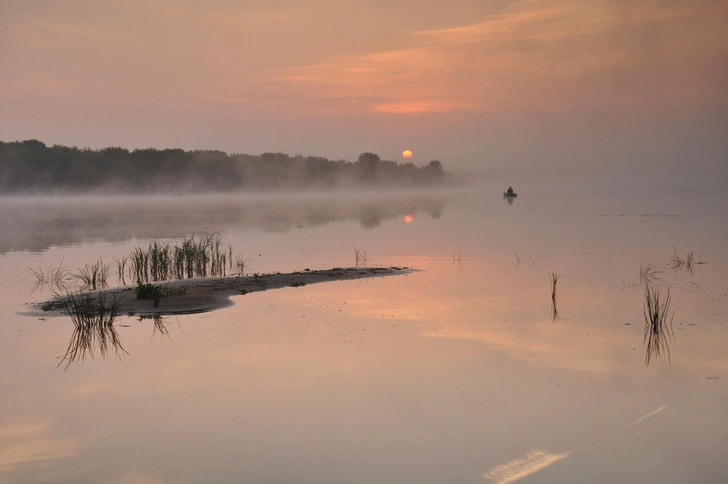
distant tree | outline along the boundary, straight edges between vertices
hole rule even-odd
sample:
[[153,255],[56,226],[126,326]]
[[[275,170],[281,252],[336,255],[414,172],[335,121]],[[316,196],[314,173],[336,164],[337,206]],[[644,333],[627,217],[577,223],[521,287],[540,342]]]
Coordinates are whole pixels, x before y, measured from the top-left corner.
[[360,165],[361,177],[365,180],[371,182],[375,181],[378,169],[381,162],[380,158],[377,154],[365,152],[367,153],[361,153],[358,159],[359,167]]
[[434,173],[441,173],[443,172],[443,168],[442,163],[438,160],[434,160],[429,162],[428,167],[429,170]]
[[[186,151],[179,149],[160,150],[153,148],[129,150],[119,147],[110,147],[99,150],[58,145],[48,146],[37,140],[0,142],[0,193],[45,192],[106,192],[149,193],[166,192],[177,193],[277,189],[292,189],[363,185],[389,187],[438,185],[447,180],[450,175],[444,171],[441,163],[436,160],[423,167],[381,159],[377,154],[368,152],[361,154],[356,162],[298,155],[292,157],[284,153],[264,153],[260,155],[237,154],[229,155],[221,151],[211,150]],[[376,225],[376,213],[364,216],[364,226]]]

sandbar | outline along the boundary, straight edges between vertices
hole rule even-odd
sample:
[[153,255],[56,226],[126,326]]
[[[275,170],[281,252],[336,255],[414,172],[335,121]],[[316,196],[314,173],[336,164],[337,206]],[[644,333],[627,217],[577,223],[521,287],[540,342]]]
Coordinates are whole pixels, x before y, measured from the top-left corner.
[[[412,273],[415,270],[405,267],[356,267],[352,268],[336,268],[325,270],[306,270],[289,273],[274,273],[254,275],[199,278],[156,282],[152,284],[165,288],[170,295],[163,296],[155,308],[151,299],[137,299],[133,286],[124,286],[93,291],[85,293],[94,302],[101,293],[105,295],[108,301],[115,296],[119,302],[119,314],[136,315],[156,315],[189,314],[206,312],[232,305],[232,296],[288,287],[299,287],[324,282],[341,281]],[[65,313],[64,296],[59,296],[50,300],[34,304],[36,308],[48,313]]]

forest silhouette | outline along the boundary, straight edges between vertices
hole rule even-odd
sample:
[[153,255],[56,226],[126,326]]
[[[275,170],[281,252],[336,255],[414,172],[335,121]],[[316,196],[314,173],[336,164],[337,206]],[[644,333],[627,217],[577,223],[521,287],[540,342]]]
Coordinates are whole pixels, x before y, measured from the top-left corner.
[[444,170],[441,161],[435,160],[423,166],[384,160],[374,153],[362,153],[356,162],[341,160],[334,161],[323,157],[265,153],[259,155],[231,154],[214,150],[187,151],[180,149],[136,149],[131,151],[116,146],[97,150],[59,145],[48,146],[37,140],[0,142],[0,194],[38,193],[189,193],[352,188],[392,188],[441,186],[450,181],[453,176]]

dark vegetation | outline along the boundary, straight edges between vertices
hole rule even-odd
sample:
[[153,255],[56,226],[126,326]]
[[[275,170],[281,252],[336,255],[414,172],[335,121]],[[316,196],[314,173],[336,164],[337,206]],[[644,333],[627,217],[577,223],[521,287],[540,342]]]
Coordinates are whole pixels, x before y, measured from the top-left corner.
[[427,187],[444,185],[452,176],[443,169],[442,162],[435,160],[420,168],[414,164],[383,160],[374,153],[362,153],[354,163],[343,160],[334,161],[322,157],[266,153],[259,155],[229,154],[219,151],[186,151],[179,149],[158,150],[153,148],[129,150],[117,146],[98,150],[57,145],[49,147],[37,140],[0,142],[0,193],[109,193],[175,193],[226,192],[295,189],[314,189],[348,187]]

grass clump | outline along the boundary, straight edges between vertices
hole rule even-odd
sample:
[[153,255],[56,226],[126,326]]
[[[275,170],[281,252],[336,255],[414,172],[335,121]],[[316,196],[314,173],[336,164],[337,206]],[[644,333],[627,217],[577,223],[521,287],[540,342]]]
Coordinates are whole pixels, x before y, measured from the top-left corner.
[[668,286],[666,295],[663,299],[659,290],[649,285],[645,287],[644,317],[645,321],[644,338],[646,345],[645,365],[648,366],[653,356],[667,356],[668,362],[670,359],[670,353],[669,344],[674,338],[674,333],[672,324],[674,316],[674,311],[670,315],[670,310],[671,298]]
[[156,241],[149,244],[147,248],[138,248],[133,251],[130,259],[134,281],[147,283],[156,281],[202,277],[215,277],[227,275],[227,269],[233,267],[233,252],[231,246],[224,247],[221,238],[215,234],[204,234],[181,239],[182,241],[162,243]]
[[162,297],[164,294],[161,287],[149,283],[145,283],[139,282],[136,288],[135,287],[135,292],[137,299],[149,299],[153,300],[153,307],[158,307]]
[[72,283],[74,279],[69,270],[63,266],[63,261],[56,267],[51,265],[46,272],[40,267],[36,270],[32,268],[29,268],[30,272],[36,279],[36,283],[31,291],[33,292],[47,288],[49,288],[55,292],[65,292]]
[[83,269],[79,269],[79,272],[74,276],[83,283],[83,288],[94,290],[101,289],[108,287],[108,279],[110,274],[111,264],[105,264],[102,259],[100,259],[90,265],[86,264]]
[[173,287],[161,286],[149,283],[145,283],[139,282],[134,289],[137,299],[149,299],[153,301],[153,307],[158,307],[162,297],[174,295],[181,295],[185,294],[187,289],[185,286],[177,287]]

